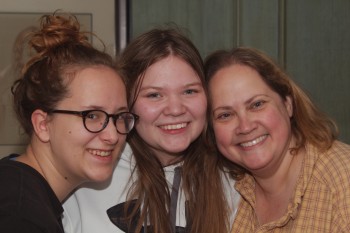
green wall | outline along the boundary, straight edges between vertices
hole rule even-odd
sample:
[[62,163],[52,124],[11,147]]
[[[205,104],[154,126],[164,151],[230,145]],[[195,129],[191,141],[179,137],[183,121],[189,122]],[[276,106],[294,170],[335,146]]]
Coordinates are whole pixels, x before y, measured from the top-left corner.
[[225,48],[231,48],[238,45],[255,47],[263,50],[273,57],[284,67],[290,75],[310,96],[315,103],[335,120],[339,127],[341,140],[350,143],[350,81],[350,1],[346,0],[222,0],[218,1],[206,0],[133,0],[131,4],[131,38],[132,38],[149,29],[167,23],[175,23],[188,31],[188,35],[199,49],[203,57],[207,56],[213,50]]

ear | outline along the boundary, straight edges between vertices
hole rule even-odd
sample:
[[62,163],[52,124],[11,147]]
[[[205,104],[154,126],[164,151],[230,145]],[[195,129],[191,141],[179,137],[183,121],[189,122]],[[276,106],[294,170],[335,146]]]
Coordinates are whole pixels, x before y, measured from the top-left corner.
[[36,109],[32,114],[31,119],[34,131],[35,135],[36,134],[40,141],[44,142],[48,142],[50,138],[49,133],[49,129],[48,125],[49,121],[49,118],[47,113],[39,109]]
[[293,101],[291,97],[292,96],[287,96],[285,101],[284,103],[287,110],[288,114],[290,118],[293,116]]

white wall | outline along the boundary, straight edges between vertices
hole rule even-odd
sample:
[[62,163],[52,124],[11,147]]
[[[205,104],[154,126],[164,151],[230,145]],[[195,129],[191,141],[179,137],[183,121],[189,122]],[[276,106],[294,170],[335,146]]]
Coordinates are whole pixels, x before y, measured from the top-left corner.
[[104,0],[100,1],[94,0],[0,0],[0,12],[18,12],[49,13],[59,9],[65,12],[76,13],[92,13],[93,17],[93,32],[97,34],[103,41],[106,45],[108,50],[111,54],[115,54],[115,11],[114,0]]

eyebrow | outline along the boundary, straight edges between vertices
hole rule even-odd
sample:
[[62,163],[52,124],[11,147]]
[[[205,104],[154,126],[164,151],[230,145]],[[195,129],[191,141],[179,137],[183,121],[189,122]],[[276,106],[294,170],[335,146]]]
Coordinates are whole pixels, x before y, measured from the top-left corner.
[[[161,87],[153,85],[148,85],[150,86],[145,86],[140,88],[140,91],[148,89],[155,89],[159,90],[164,88],[162,87]],[[197,82],[189,83],[183,86],[185,88],[193,86],[199,86],[203,87],[202,83],[199,81]]]
[[214,109],[212,109],[213,114],[214,113],[219,110],[230,110],[233,108],[229,106],[220,106]]
[[190,83],[186,85],[185,86],[185,87],[194,86],[199,86],[203,87],[203,84],[200,82],[193,82],[195,83]]
[[[84,106],[84,108],[98,110],[104,110],[104,107],[95,105],[90,105],[88,106]],[[116,112],[127,111],[129,110],[127,106],[121,106],[123,107],[119,107],[116,111]]]
[[[271,97],[265,94],[258,94],[256,95],[255,95],[245,101],[244,100],[244,105],[246,105],[250,103],[255,99],[261,96],[264,97],[270,98]],[[231,106],[227,105],[228,106],[224,105],[226,106],[220,106],[214,109],[212,109],[212,112],[214,112],[218,110],[231,110],[232,108]]]

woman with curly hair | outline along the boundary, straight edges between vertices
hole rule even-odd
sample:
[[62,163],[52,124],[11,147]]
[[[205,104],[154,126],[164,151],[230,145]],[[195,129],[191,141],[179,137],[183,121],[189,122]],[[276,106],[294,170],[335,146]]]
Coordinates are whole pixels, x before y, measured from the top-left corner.
[[102,182],[111,176],[117,160],[125,144],[126,136],[132,129],[137,116],[128,111],[125,85],[111,57],[105,53],[97,50],[89,43],[87,35],[79,30],[79,24],[74,16],[54,14],[41,17],[41,27],[37,30],[30,33],[23,44],[34,52],[20,72],[20,77],[14,84],[12,88],[16,113],[23,128],[30,137],[30,141],[24,153],[20,154],[12,154],[0,160],[0,184],[2,188],[0,194],[0,231],[8,233],[64,232],[61,220],[63,209],[61,203],[77,186],[87,181]]

